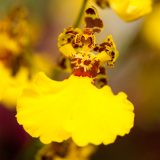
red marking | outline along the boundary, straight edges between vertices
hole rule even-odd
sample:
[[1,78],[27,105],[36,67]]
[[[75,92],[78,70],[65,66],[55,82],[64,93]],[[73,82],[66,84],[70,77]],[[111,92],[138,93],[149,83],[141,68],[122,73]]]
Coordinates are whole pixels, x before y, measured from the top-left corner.
[[89,65],[91,62],[91,60],[85,60],[84,63],[85,65]]
[[81,64],[81,59],[79,59],[77,60],[78,64]]
[[88,8],[86,11],[87,14],[91,14],[92,15],[96,14],[93,8]]
[[103,23],[101,19],[99,18],[93,19],[90,17],[86,17],[85,20],[86,24],[86,28],[95,28],[93,27],[103,28]]
[[106,72],[105,68],[101,66],[99,69],[100,69],[99,75],[100,74],[105,75],[106,73]]
[[85,28],[83,31],[84,34],[91,35],[93,34],[93,30],[90,28]]
[[[79,68],[74,68],[74,65],[73,68],[73,73],[75,76],[90,77],[90,78],[95,77],[97,76],[99,68],[99,63],[100,65],[99,61],[95,61],[95,62],[90,69],[85,71],[83,67],[80,66]],[[90,61],[91,63],[91,60],[85,60],[89,62]]]

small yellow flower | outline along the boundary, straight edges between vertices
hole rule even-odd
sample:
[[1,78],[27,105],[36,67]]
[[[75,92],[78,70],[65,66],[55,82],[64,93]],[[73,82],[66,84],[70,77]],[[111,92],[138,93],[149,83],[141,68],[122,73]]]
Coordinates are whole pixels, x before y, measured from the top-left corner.
[[42,71],[46,73],[47,75],[51,75],[51,71],[53,70],[53,66],[50,61],[39,54],[33,54],[32,59],[34,62],[33,66],[31,68],[27,67],[19,66],[20,68],[15,75],[12,75],[12,68],[7,67],[2,63],[0,61],[0,102],[4,104],[5,104],[6,107],[11,108],[15,108],[17,101],[18,96],[19,96],[24,88],[32,81],[33,75],[40,71]]
[[144,38],[152,48],[154,48],[160,50],[160,28],[159,30],[160,26],[160,19],[159,21],[160,15],[160,3],[158,4],[154,7],[154,8],[152,13],[146,18],[142,29],[143,29],[142,32],[142,34]]
[[31,41],[32,43],[35,39],[35,26],[30,24],[27,15],[27,11],[25,8],[21,7],[17,7],[10,11],[10,12],[4,19],[0,20],[0,59],[4,58],[8,56],[12,56],[18,55],[23,53],[24,49],[30,46],[31,46]]
[[0,21],[0,102],[4,104],[5,104],[5,106],[13,109],[15,107],[17,100],[17,98],[20,94],[25,86],[31,81],[32,75],[40,71],[44,71],[45,73],[50,74],[50,73],[52,66],[50,62],[39,54],[40,53],[36,54],[32,53],[32,47],[31,42],[35,39],[32,37],[36,35],[33,34],[33,28],[28,21],[27,16],[27,11],[26,9],[22,7],[17,7],[19,8],[14,8],[4,19]]
[[114,10],[123,20],[128,21],[132,21],[146,15],[147,14],[151,12],[152,8],[152,0],[121,0],[95,0],[98,5],[103,8],[106,8],[104,7],[108,6]]
[[69,142],[59,143],[54,142],[47,145],[44,145],[38,152],[35,157],[35,160],[49,159],[53,160],[89,160],[91,155],[96,151],[96,147],[92,145],[88,145],[84,147],[80,147],[76,145],[76,144],[71,141],[67,141]]
[[12,76],[10,70],[1,64],[0,65],[0,102],[5,104],[7,108],[13,108],[13,106],[15,106],[17,101],[17,97],[21,94],[22,91],[26,86],[29,82],[28,76],[29,74],[27,68],[22,67],[18,73],[14,76]]
[[7,35],[9,34],[4,33],[0,33],[0,59],[4,58],[2,57],[5,56],[10,53],[19,54],[20,49],[18,43],[14,40]]
[[53,141],[57,142],[61,142],[68,139],[72,137],[72,138],[77,145],[82,146],[92,143],[98,145],[102,143],[106,144],[113,143],[118,135],[123,136],[129,132],[133,125],[134,117],[133,110],[133,106],[131,102],[127,100],[127,97],[122,91],[115,96],[108,85],[100,89],[96,88],[93,84],[91,84],[92,79],[87,77],[79,77],[72,75],[70,78],[63,81],[56,81],[49,79],[44,73],[39,73],[36,77],[33,83],[25,89],[23,93],[20,97],[18,101],[17,110],[17,114],[16,116],[18,121],[31,136],[35,137],[39,137],[42,142],[47,144]]

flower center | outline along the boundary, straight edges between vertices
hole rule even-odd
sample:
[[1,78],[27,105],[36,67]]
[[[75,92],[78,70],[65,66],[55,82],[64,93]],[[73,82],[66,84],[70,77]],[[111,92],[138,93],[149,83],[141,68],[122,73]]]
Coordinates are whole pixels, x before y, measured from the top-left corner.
[[74,55],[74,56],[71,60],[71,66],[73,70],[73,74],[76,76],[89,77],[94,78],[92,77],[96,77],[99,72],[100,62],[98,59],[96,59],[95,55],[91,54],[93,53],[79,52],[78,54]]

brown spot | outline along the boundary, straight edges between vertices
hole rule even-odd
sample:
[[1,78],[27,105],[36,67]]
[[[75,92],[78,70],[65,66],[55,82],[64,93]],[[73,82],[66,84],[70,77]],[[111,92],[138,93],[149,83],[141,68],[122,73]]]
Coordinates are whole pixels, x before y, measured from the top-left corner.
[[15,76],[18,72],[20,68],[20,67],[23,63],[24,66],[28,66],[31,64],[27,63],[27,60],[26,62],[23,56],[22,57],[23,54],[24,53],[21,54],[13,59],[12,60],[11,66],[12,70],[12,76]]
[[107,82],[106,78],[101,78],[98,80],[104,84],[102,85],[106,85],[107,83]]
[[66,31],[66,34],[74,34],[75,35],[79,33],[71,30],[68,31]]
[[82,47],[84,44],[88,45],[89,49],[90,47],[91,49],[94,44],[94,42],[93,37],[88,37],[86,40],[84,36],[81,37]]
[[75,63],[71,62],[71,66],[72,68],[76,67],[76,63],[74,62]]
[[108,42],[104,42],[99,45],[101,46],[107,46],[111,47],[112,45],[111,41],[110,43]]
[[94,33],[98,33],[101,32],[101,29],[95,28],[93,30]]
[[85,20],[86,24],[86,28],[92,28],[96,27],[103,28],[103,24],[102,20],[98,18],[94,19],[93,19],[90,17],[86,17]]
[[101,2],[97,0],[96,2],[99,7],[101,7]]
[[99,71],[100,69],[99,74],[105,75],[106,73],[106,71],[104,67],[101,67],[100,66]]
[[97,5],[103,9],[110,6],[108,0],[96,0]]
[[81,59],[80,58],[77,60],[78,64],[81,64]]
[[86,41],[84,36],[81,37],[81,41],[84,45],[85,41]]
[[59,65],[62,69],[66,69],[67,68],[66,63],[67,59],[64,57],[60,60]]
[[[54,148],[53,148],[55,152],[55,153],[58,157],[65,158],[68,152],[68,145],[65,143],[60,143],[62,144],[55,143],[54,146]],[[52,158],[52,160],[53,160],[53,159]]]
[[92,48],[93,44],[94,46],[94,41],[92,37],[90,37],[87,39],[89,42],[88,47],[91,48]]
[[77,48],[80,47],[78,44],[72,43],[73,48]]
[[87,14],[92,14],[92,15],[96,14],[93,8],[88,8],[86,11]]
[[115,54],[112,50],[111,55],[113,59],[115,56]]
[[45,156],[45,155],[41,157],[41,160],[52,160],[52,157],[50,156]]
[[[99,61],[95,61],[95,62],[90,69],[85,71],[83,67],[79,66],[79,68],[74,68],[73,66],[73,73],[75,76],[90,77],[96,77],[98,73],[99,65],[100,64]],[[86,61],[88,64],[89,62],[88,60],[88,62]]]
[[99,78],[95,78],[92,83],[96,86],[96,87],[101,88],[104,86],[108,84],[108,82],[106,77],[100,77],[102,78],[97,77]]
[[72,38],[68,38],[67,41],[69,44],[72,40]]
[[98,51],[99,49],[99,47],[97,45],[94,49],[94,51]]
[[91,60],[85,60],[84,63],[85,65],[89,65],[91,62]]
[[99,66],[100,62],[99,61],[95,61],[95,62],[92,66],[92,67],[89,72],[90,72],[91,77],[96,77],[98,73]]
[[110,7],[110,5],[108,1],[105,2],[106,7]]
[[91,35],[93,34],[93,30],[90,28],[85,28],[83,31],[84,34]]
[[101,47],[100,49],[99,47],[99,52],[101,52],[105,50],[105,47]]

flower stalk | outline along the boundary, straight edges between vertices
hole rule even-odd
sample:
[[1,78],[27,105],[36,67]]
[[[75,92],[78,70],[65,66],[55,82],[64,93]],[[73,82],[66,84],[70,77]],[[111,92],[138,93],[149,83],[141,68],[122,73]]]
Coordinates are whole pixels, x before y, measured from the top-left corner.
[[83,0],[83,4],[82,5],[79,13],[74,25],[74,28],[79,27],[79,26],[81,22],[82,16],[83,18],[84,11],[86,8],[86,6],[88,2],[88,0]]

